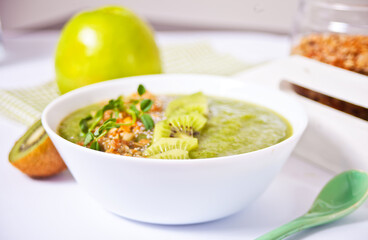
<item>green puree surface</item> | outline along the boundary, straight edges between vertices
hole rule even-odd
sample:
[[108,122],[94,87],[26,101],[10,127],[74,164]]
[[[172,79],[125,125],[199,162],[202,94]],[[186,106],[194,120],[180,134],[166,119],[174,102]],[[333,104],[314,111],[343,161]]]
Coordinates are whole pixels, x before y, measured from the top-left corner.
[[79,142],[84,141],[84,136],[83,138],[80,134],[80,129],[79,124],[80,120],[84,118],[93,112],[98,111],[103,106],[100,104],[93,104],[78,110],[69,115],[60,123],[58,131],[59,135],[67,140],[72,142],[75,143]]
[[[199,144],[198,148],[190,153],[190,158],[209,158],[240,154],[257,150],[276,144],[284,140],[290,136],[292,132],[292,128],[286,119],[269,109],[264,107],[242,101],[232,99],[208,97],[208,101],[210,110],[207,123],[199,135]],[[78,110],[66,117],[61,123],[59,127],[59,134],[64,138],[75,143],[85,140],[80,134],[79,122],[83,118],[100,109],[103,105],[99,104],[94,104]]]
[[208,158],[226,156],[245,153],[257,150],[274,145],[284,140],[290,136],[292,132],[292,128],[286,119],[269,109],[264,107],[242,101],[222,98],[213,98],[209,97],[209,107],[210,111],[207,124],[201,132],[199,138],[199,144],[198,149],[190,152],[190,158]]

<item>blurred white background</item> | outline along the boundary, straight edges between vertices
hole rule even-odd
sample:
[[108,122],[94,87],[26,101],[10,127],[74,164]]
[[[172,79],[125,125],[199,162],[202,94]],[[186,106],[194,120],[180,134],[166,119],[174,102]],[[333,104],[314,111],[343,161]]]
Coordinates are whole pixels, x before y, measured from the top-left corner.
[[280,1],[272,0],[187,0],[183,1],[177,0],[112,0],[108,1],[96,0],[0,0],[0,17],[4,31],[17,30],[58,29],[75,13],[83,9],[96,7],[109,4],[119,4],[130,8],[152,23],[156,30],[201,30],[205,29],[214,30],[249,30],[264,31],[276,33],[287,33],[291,30],[293,20],[298,4],[298,0],[284,0]]

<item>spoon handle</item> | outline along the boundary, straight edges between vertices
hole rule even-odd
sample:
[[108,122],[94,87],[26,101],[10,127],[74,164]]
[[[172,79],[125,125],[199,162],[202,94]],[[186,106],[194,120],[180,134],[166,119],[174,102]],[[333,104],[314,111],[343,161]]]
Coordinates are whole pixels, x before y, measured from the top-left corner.
[[258,240],[276,240],[283,239],[290,235],[298,232],[302,230],[310,227],[316,225],[315,221],[312,219],[302,216],[298,218],[273,230],[255,239]]

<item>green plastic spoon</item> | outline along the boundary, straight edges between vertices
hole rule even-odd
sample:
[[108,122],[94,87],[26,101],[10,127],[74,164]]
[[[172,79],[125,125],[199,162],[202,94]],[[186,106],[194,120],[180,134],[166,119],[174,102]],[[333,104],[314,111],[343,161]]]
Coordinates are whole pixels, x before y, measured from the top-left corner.
[[319,194],[309,211],[304,215],[270,232],[256,239],[257,240],[274,240],[283,239],[290,235],[305,229],[334,221],[343,217],[349,214],[358,208],[368,197],[368,173],[356,170],[349,170],[336,176],[328,182]]

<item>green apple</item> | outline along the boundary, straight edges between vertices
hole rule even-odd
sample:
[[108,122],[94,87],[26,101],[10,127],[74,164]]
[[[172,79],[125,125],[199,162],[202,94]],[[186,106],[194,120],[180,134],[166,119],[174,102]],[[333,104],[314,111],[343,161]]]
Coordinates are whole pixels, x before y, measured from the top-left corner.
[[153,32],[149,26],[141,19],[128,9],[116,6],[109,6],[91,11],[81,13],[73,17],[66,25],[62,31],[56,50],[55,62],[56,78],[59,89],[61,93],[65,93],[71,90],[90,84],[102,81],[123,77],[135,75],[154,74],[162,72],[159,51],[154,39]]

